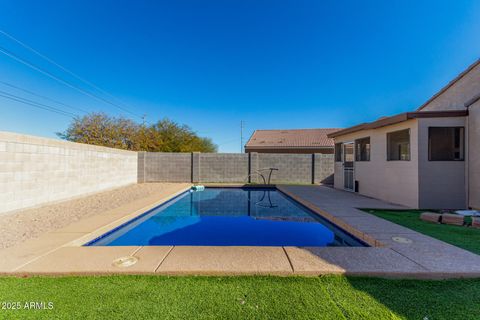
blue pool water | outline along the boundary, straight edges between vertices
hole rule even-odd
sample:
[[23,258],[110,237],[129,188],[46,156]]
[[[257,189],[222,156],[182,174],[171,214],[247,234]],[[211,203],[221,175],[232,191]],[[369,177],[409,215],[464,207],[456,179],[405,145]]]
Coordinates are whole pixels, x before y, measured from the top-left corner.
[[245,246],[363,246],[364,244],[318,216],[285,195],[275,189],[233,188],[208,188],[203,191],[195,192],[187,192],[168,202],[152,210],[88,244],[94,246],[160,245]]

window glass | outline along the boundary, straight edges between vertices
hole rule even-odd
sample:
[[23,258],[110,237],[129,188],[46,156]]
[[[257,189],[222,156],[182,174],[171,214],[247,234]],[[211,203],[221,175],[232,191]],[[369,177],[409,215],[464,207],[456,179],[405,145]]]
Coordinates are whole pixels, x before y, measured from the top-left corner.
[[395,132],[387,133],[387,160],[390,161],[398,160],[405,161],[410,161],[410,129],[405,130],[397,131]]
[[429,127],[429,161],[459,161],[464,160],[464,127]]
[[349,163],[350,166],[353,166],[354,156],[354,143],[349,143],[346,143],[343,145],[344,149],[344,162],[345,164]]
[[336,143],[335,146],[335,161],[337,162],[341,162],[342,160],[342,143]]
[[357,139],[355,142],[355,154],[356,152],[355,159],[357,161],[370,161],[370,137],[366,137],[368,138]]

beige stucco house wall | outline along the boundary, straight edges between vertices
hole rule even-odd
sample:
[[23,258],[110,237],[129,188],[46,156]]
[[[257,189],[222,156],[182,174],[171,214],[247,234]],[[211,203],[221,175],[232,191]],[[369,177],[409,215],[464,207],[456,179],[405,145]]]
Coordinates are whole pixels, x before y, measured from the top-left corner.
[[[336,143],[352,142],[359,138],[370,137],[371,148],[370,161],[354,161],[354,180],[358,181],[360,194],[380,199],[388,202],[400,204],[413,208],[417,208],[419,204],[418,159],[418,148],[417,143],[418,125],[416,120],[410,120],[401,123],[376,129],[360,131],[335,138]],[[387,133],[401,130],[410,128],[410,161],[387,161]],[[335,162],[334,186],[339,189],[343,189],[343,167],[342,162]]]
[[469,106],[468,129],[468,143],[469,147],[468,160],[468,167],[467,176],[469,187],[469,191],[468,195],[469,201],[469,206],[474,208],[480,210],[480,99],[473,104]]
[[[479,59],[445,87],[418,109],[421,111],[460,110],[465,110],[466,104],[480,94],[480,61]],[[479,101],[469,106],[469,115],[467,120],[465,121],[467,146],[466,144],[467,157],[465,161],[465,182],[466,196],[469,207],[480,209],[480,110]]]
[[418,159],[419,189],[419,208],[437,208],[444,209],[465,208],[467,203],[465,171],[465,165],[466,161],[429,161],[428,156],[429,145],[428,138],[428,133],[429,127],[465,127],[466,117],[458,117],[456,118],[430,118],[418,119],[418,150],[420,150]]
[[[415,208],[461,208],[472,207],[480,210],[480,97],[480,61],[479,59],[414,112],[408,113],[345,129],[333,135],[336,143],[352,142],[359,138],[370,137],[371,149],[371,157],[369,162],[354,162],[354,179],[359,182],[358,193]],[[429,127],[465,127],[465,161],[428,161],[429,140]],[[386,161],[386,133],[399,130],[407,127],[411,129],[410,139],[411,161]],[[344,184],[342,162],[335,162],[335,188],[344,189]]]
[[[466,116],[458,117],[443,117],[417,118],[373,129],[362,130],[335,137],[335,143],[343,143],[354,142],[358,139],[370,137],[370,161],[354,161],[354,180],[358,182],[358,192],[364,195],[413,208],[436,209],[458,209],[467,207],[466,161],[429,161],[428,157],[429,149],[429,127],[466,127]],[[387,133],[410,129],[410,161],[387,161]],[[334,187],[340,189],[344,189],[343,162],[335,162]],[[464,154],[468,154],[467,146]]]

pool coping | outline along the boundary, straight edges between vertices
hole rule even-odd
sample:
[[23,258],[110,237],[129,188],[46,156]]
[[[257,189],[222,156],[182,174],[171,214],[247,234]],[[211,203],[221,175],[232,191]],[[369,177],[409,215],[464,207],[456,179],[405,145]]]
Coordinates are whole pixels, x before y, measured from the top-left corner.
[[[313,276],[327,274],[335,274],[400,278],[435,279],[469,277],[480,277],[480,257],[464,250],[391,223],[342,203],[341,197],[372,203],[387,207],[399,207],[378,201],[353,194],[347,195],[337,190],[333,191],[312,186],[275,185],[277,189],[317,214],[353,235],[371,245],[371,247],[275,247],[221,246],[138,246],[108,247],[82,246],[86,243],[164,203],[171,200],[188,190],[192,184],[178,184],[160,197],[155,195],[110,211],[103,215],[85,219],[18,246],[0,251],[0,274],[21,276],[30,275],[98,275],[121,274],[194,275],[300,275]],[[133,256],[138,262],[131,267],[118,267],[113,264],[114,259]],[[333,205],[338,205],[340,209],[322,207],[316,199],[334,194]],[[391,241],[392,235],[401,235],[414,240],[412,245],[397,244]],[[241,184],[204,184],[210,187],[261,187]],[[435,267],[435,259],[443,259],[445,266]],[[436,255],[443,250],[445,257]]]
[[338,218],[326,211],[314,205],[310,202],[284,188],[282,186],[278,186],[277,189],[286,195],[299,203],[314,213],[329,221],[338,227],[362,241],[371,247],[385,247],[385,245],[382,241],[378,240],[366,233],[358,229],[353,227],[349,224]]

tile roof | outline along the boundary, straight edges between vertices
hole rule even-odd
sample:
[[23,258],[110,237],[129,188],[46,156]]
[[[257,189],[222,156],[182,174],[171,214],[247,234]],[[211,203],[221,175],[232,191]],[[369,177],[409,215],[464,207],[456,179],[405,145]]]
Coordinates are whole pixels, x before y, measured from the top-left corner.
[[327,135],[339,130],[338,128],[323,128],[319,129],[296,129],[274,130],[256,130],[244,147],[251,148],[312,148],[333,147],[334,143],[333,139],[327,137]]

